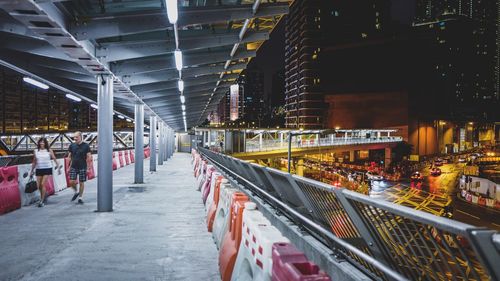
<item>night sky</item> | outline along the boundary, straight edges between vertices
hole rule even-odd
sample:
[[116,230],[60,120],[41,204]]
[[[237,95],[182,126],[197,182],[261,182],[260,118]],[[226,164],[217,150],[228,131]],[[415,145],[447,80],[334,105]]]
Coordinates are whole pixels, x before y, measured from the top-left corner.
[[[264,43],[257,53],[257,55],[249,64],[247,70],[260,69],[264,72],[264,91],[265,97],[271,93],[272,85],[272,75],[284,67],[285,35],[284,36],[285,24],[285,18],[283,18],[275,28],[270,35],[270,39]],[[391,12],[393,20],[405,24],[411,24],[414,14],[415,0],[394,0],[392,3]]]

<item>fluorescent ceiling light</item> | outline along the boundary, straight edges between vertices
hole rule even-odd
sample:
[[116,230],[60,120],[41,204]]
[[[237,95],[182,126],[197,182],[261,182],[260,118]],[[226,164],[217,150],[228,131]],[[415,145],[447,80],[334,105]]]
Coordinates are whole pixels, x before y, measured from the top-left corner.
[[187,115],[186,114],[185,111],[182,112],[183,116]]
[[95,104],[91,104],[90,106],[95,109],[98,109],[98,106]]
[[179,91],[183,92],[184,90],[184,82],[183,80],[179,80],[178,83],[178,87]]
[[118,115],[118,118],[123,119],[124,119],[126,118],[122,115]]
[[81,100],[82,99],[71,94],[66,94],[66,96],[67,98],[77,102],[80,102]]
[[186,103],[185,102],[185,96],[183,95],[181,95],[180,98],[182,104]]
[[178,49],[174,51],[174,55],[176,67],[177,70],[179,71],[183,68],[182,53],[179,49]]
[[167,13],[169,21],[171,24],[175,24],[177,22],[178,18],[178,7],[177,0],[165,0],[166,2]]
[[132,120],[128,118],[127,117],[126,121],[131,122],[132,122]]
[[182,105],[181,107],[184,112],[186,108],[185,105]]
[[23,80],[25,82],[38,87],[46,90],[49,89],[49,86],[45,84],[33,79],[28,77],[24,77]]

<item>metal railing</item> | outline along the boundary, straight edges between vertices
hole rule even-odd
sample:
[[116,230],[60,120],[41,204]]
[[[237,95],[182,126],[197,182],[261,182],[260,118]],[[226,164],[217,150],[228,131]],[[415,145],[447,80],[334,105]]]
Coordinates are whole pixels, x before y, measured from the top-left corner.
[[199,147],[199,152],[220,170],[237,181],[240,187],[261,198],[322,242],[372,278],[382,280],[500,280],[500,234],[495,231],[476,227],[388,202],[382,201],[345,189],[339,189],[323,183],[264,167],[205,149]]
[[[319,145],[317,139],[309,140],[304,140],[300,142],[292,142],[292,148],[312,148],[320,146],[332,146],[351,145],[366,144],[381,143],[398,142],[402,141],[402,137],[393,136],[395,137],[367,138],[320,138]],[[288,149],[288,143],[285,139],[284,141],[278,140],[265,140],[260,144],[259,140],[246,140],[245,152],[252,152],[269,151],[283,149]]]

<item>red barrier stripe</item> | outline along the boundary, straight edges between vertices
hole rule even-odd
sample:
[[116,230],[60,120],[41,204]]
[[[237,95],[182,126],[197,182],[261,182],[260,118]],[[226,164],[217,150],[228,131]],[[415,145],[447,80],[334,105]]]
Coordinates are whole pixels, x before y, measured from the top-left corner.
[[263,250],[262,246],[259,246],[258,249],[259,254],[263,255],[261,254],[263,254]]
[[256,263],[262,270],[263,268],[263,263],[258,259],[256,259]]
[[255,249],[252,249],[252,256],[255,256]]

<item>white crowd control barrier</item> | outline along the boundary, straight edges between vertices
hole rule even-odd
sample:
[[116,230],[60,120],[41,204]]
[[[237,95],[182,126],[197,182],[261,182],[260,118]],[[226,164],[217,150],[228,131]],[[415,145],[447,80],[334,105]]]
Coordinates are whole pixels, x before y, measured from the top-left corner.
[[93,165],[94,171],[96,178],[98,175],[98,154],[93,154]]
[[67,188],[66,175],[64,167],[64,159],[59,159],[58,161],[59,163],[61,168],[59,169],[54,166],[53,169],[53,176],[54,186],[55,192],[58,192]]
[[238,254],[232,276],[231,281],[270,281],[272,269],[272,247],[274,243],[289,242],[289,240],[282,235],[280,231],[276,228],[265,218],[261,212],[256,209],[256,204],[252,202],[246,202],[243,214],[242,237]]
[[[219,185],[226,185],[229,183],[227,179],[225,179],[219,172],[218,175],[216,178],[214,185],[212,186],[208,195],[205,207],[206,209],[206,213],[207,215],[209,211],[214,203],[214,198],[215,188],[217,184],[217,181],[220,181]],[[220,187],[219,189],[219,197],[220,195]]]
[[117,169],[120,169],[121,168],[120,159],[119,153],[120,152],[116,151],[114,152],[113,152],[116,163]]
[[207,179],[209,170],[214,166],[204,163],[203,167],[202,168],[201,179],[199,181],[199,185],[197,186],[197,190],[200,191],[204,185]]
[[120,158],[118,159],[120,159],[120,163],[121,167],[123,167],[127,165],[126,158],[125,160],[125,155],[126,151],[120,151],[119,154]]
[[226,233],[229,222],[229,215],[231,200],[232,195],[238,190],[233,188],[228,184],[221,186],[220,190],[220,194],[219,203],[217,209],[213,226],[212,236],[213,236],[215,243],[218,249],[220,248],[225,233]]
[[217,174],[221,174],[216,171],[215,167],[212,167],[208,172],[207,180],[206,181],[201,190],[201,194],[202,198],[204,204],[206,204],[206,200],[210,191],[211,187],[215,185],[215,182]]
[[[32,164],[24,164],[22,165],[18,165],[18,186],[20,191],[21,197],[21,202],[22,206],[27,206],[36,202],[40,200],[40,193],[37,189],[35,192],[31,193],[25,193],[25,187],[27,182],[28,184],[30,177],[30,173]],[[35,176],[34,175],[34,180],[36,180]]]

